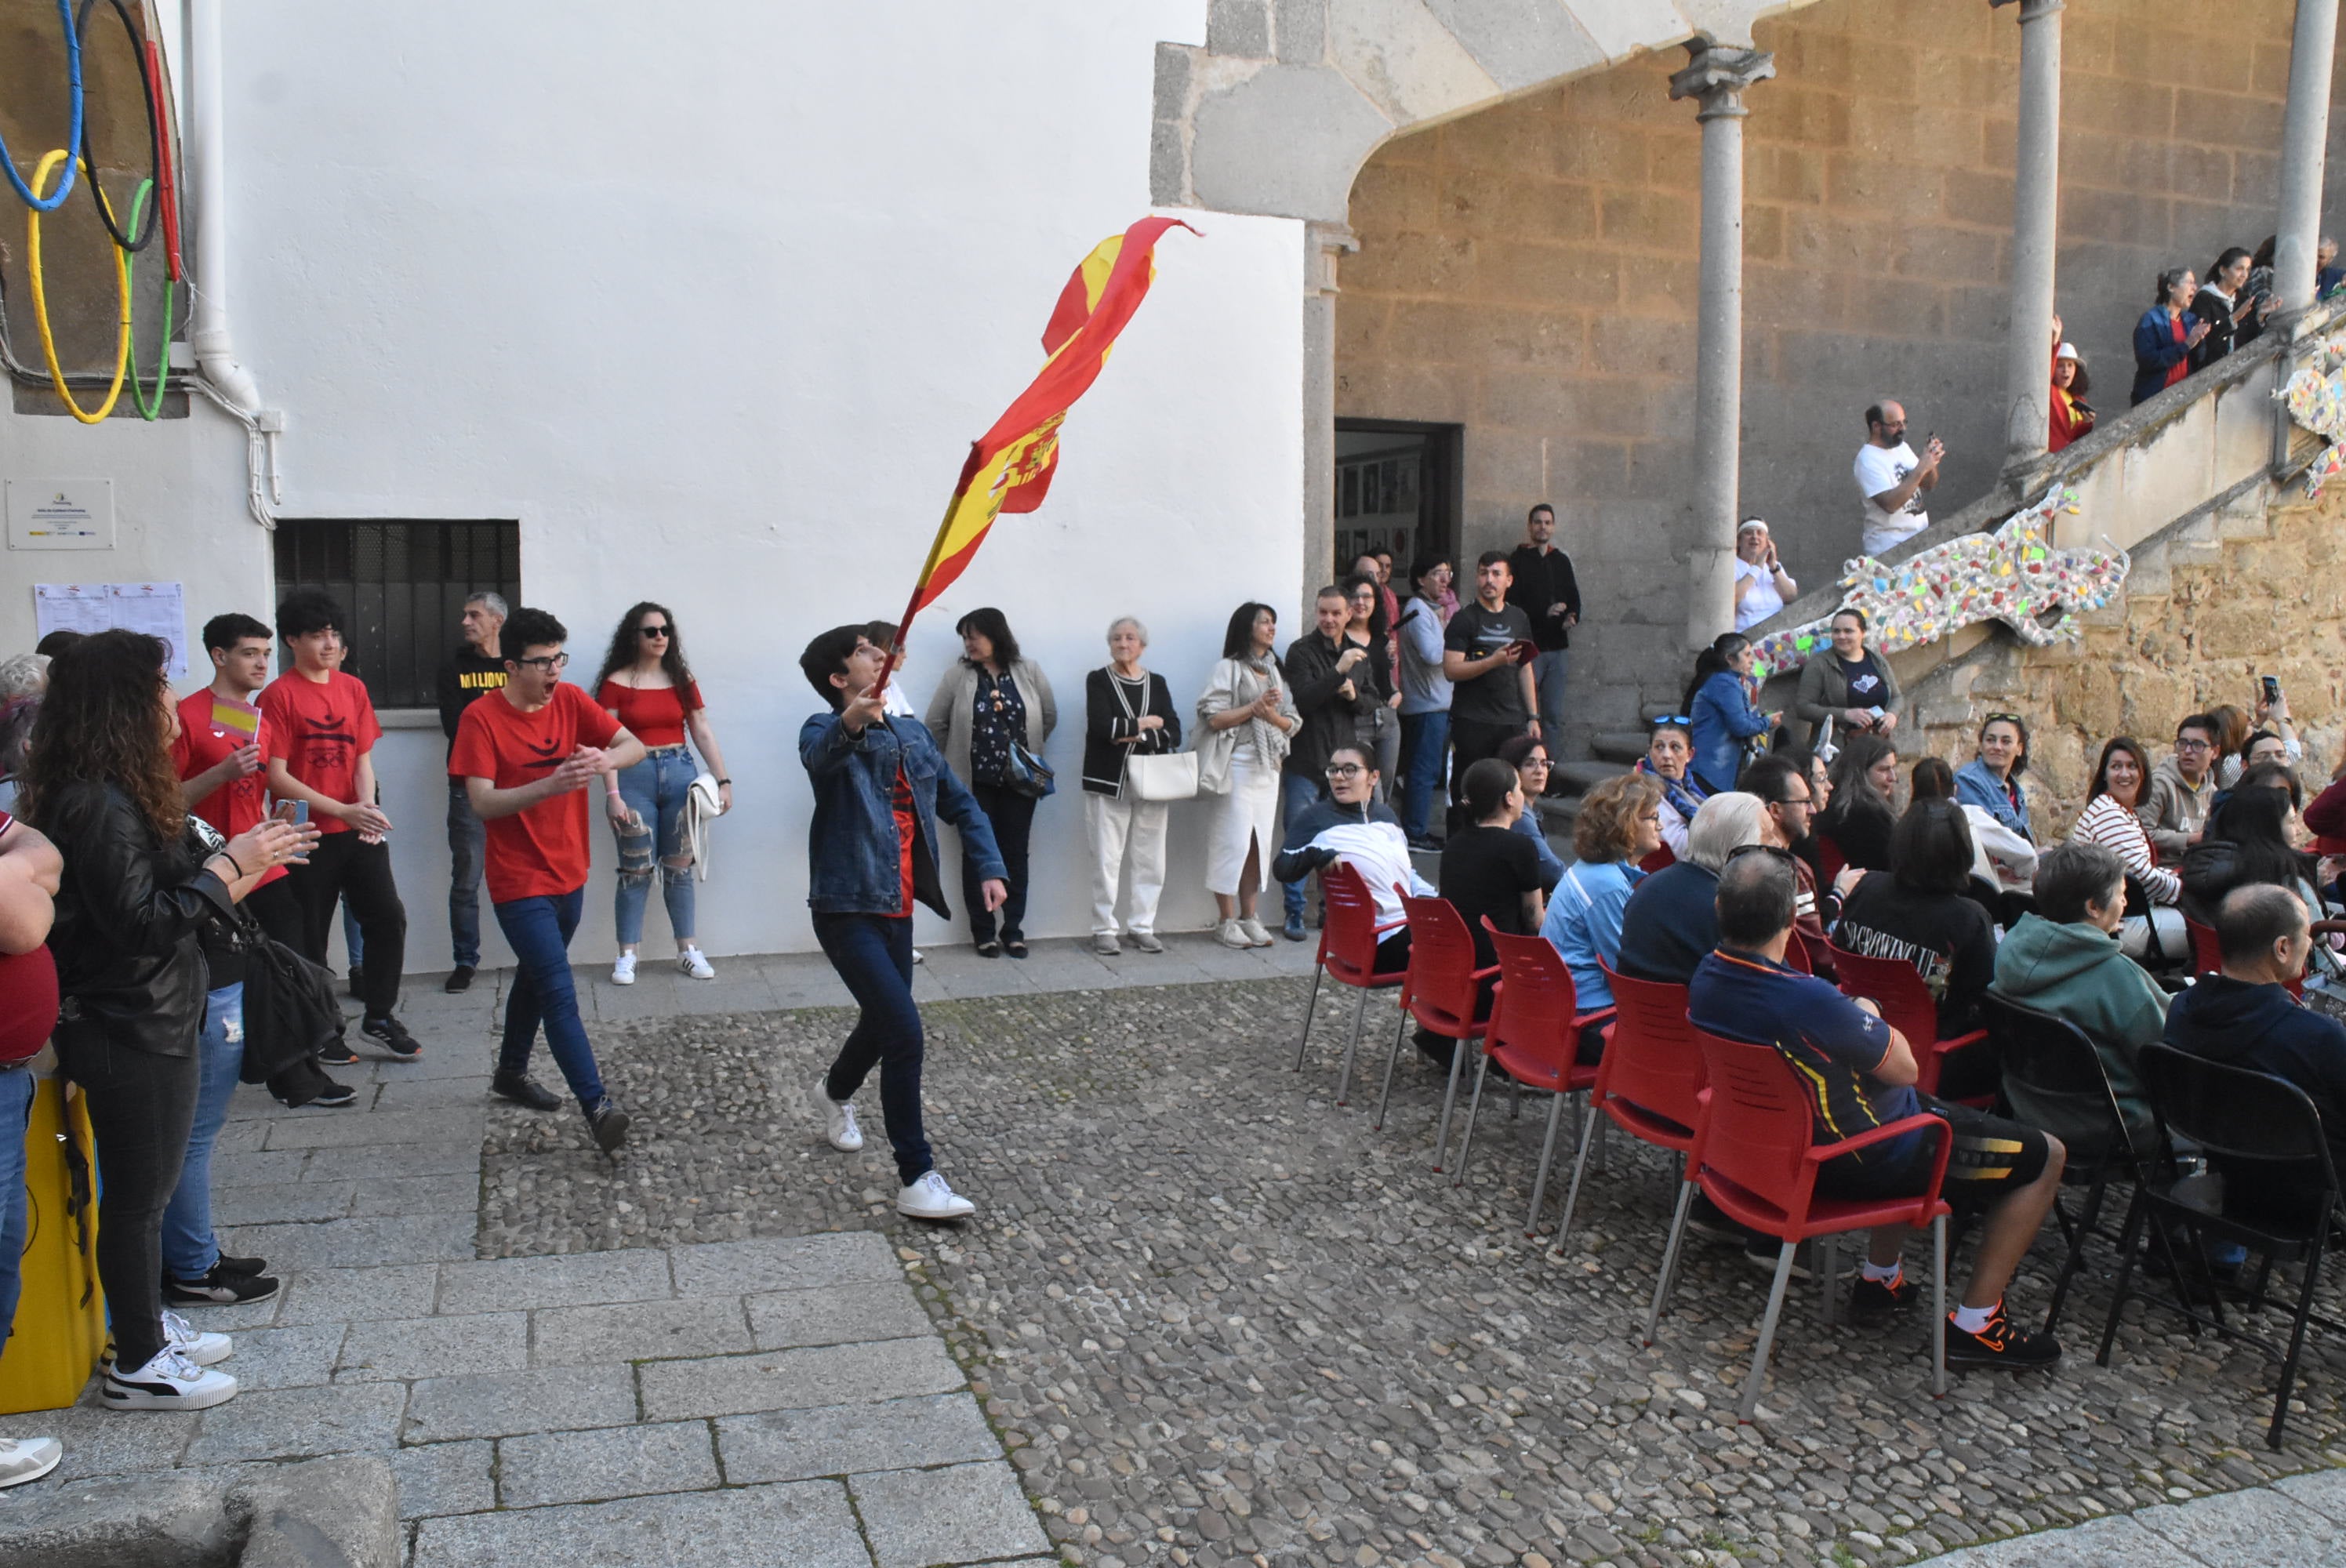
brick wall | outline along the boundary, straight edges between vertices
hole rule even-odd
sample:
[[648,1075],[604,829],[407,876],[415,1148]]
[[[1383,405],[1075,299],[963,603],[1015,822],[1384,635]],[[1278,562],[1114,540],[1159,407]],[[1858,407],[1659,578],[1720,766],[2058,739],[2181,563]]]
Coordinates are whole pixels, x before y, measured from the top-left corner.
[[[1592,605],[1574,669],[1576,719],[1591,728],[1633,724],[1638,701],[1673,696],[1685,673],[1679,638],[1698,250],[1699,136],[1692,105],[1667,98],[1678,51],[1641,59],[1386,145],[1358,175],[1350,214],[1362,248],[1342,264],[1337,311],[1338,415],[1458,422],[1466,427],[1464,553],[1515,541],[1524,510],[1544,493],[1556,501]],[[1998,467],[2018,44],[2013,12],[1975,0],[1827,0],[1760,27],[1780,75],[1748,94],[1743,510],[1770,517],[1788,564],[1805,587],[1826,583],[1856,548],[1859,512],[1850,473],[1866,402],[1887,394],[1905,401],[1916,433],[1937,432],[1951,452],[1933,512],[1946,516],[1985,487]],[[2248,0],[2216,9],[2157,0],[2071,0],[2066,14],[2059,309],[2096,375],[2093,402],[2122,411],[2131,374],[2129,335],[2160,266],[2205,267],[2226,243],[2257,244],[2272,229],[2290,0]]]

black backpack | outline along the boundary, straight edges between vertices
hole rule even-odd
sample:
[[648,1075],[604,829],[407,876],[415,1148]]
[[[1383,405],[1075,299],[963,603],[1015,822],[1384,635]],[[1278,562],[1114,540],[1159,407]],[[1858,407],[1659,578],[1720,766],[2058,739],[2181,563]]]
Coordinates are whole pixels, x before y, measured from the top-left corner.
[[[265,934],[250,916],[240,911],[239,924],[248,962],[243,993],[244,1052],[240,1078],[245,1083],[265,1083],[316,1059],[320,1047],[342,1040],[346,1020],[334,993],[331,972]],[[299,1076],[313,1083],[321,1075],[311,1072]]]

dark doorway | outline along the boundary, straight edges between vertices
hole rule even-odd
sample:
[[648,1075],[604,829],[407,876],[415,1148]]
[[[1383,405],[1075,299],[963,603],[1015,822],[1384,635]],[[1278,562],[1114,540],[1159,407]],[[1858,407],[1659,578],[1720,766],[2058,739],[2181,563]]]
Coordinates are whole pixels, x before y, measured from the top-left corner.
[[1396,587],[1404,583],[1413,560],[1423,553],[1454,551],[1461,507],[1462,425],[1362,419],[1340,419],[1335,422],[1334,528],[1332,561],[1341,575],[1362,552],[1383,547],[1394,554]]

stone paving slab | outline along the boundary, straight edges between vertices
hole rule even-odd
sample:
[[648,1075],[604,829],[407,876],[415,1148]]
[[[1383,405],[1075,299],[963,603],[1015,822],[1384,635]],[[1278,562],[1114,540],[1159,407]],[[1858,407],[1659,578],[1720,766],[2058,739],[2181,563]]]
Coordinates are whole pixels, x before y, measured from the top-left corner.
[[479,1373],[518,1371],[529,1363],[529,1324],[527,1314],[510,1312],[404,1320],[379,1320],[351,1324],[336,1367],[336,1382],[434,1380]]
[[849,1482],[878,1568],[928,1568],[933,1564],[972,1563],[1047,1551],[1049,1544],[1008,1463],[996,1460],[925,1470],[903,1470],[854,1476]]
[[[240,1461],[292,1458],[343,1452],[388,1451],[396,1444],[402,1413],[408,1404],[408,1390],[397,1385],[348,1387],[332,1386],[249,1390],[195,1417],[200,1426],[182,1461],[190,1465],[210,1465]],[[168,1421],[186,1419],[164,1413],[155,1419]],[[105,1412],[117,1420],[129,1419],[126,1412]]]
[[474,1220],[462,1214],[336,1218],[318,1222],[256,1225],[228,1227],[223,1234],[223,1247],[239,1256],[258,1255],[280,1270],[327,1268],[355,1268],[393,1259],[416,1263],[469,1257],[474,1252]]
[[495,1469],[497,1445],[490,1441],[472,1440],[403,1447],[386,1454],[400,1486],[399,1507],[402,1520],[487,1511],[497,1506]]
[[756,1348],[760,1350],[897,1338],[923,1337],[934,1331],[927,1314],[907,1292],[878,1293],[833,1289],[800,1289],[750,1296],[746,1303]]
[[720,1482],[709,1423],[697,1420],[577,1431],[550,1432],[506,1439],[499,1444],[498,1488],[505,1506],[515,1508],[609,1500],[629,1496],[713,1489]]
[[656,1250],[444,1262],[438,1274],[438,1310],[444,1314],[501,1309],[516,1309],[668,1298],[675,1294],[668,1254]]
[[903,1270],[884,1236],[859,1230],[732,1243],[712,1243],[674,1249],[675,1279],[680,1295],[704,1295],[842,1287],[863,1281],[902,1282]]
[[870,1402],[944,1391],[964,1386],[964,1377],[939,1340],[932,1339],[791,1349],[746,1356],[656,1363],[641,1369],[643,1408],[647,1420],[710,1417],[846,1402]]
[[441,1123],[435,1123],[433,1136],[423,1141],[315,1149],[303,1175],[308,1178],[365,1181],[452,1174],[477,1176],[481,1152],[476,1135],[456,1136]]
[[[335,1323],[423,1318],[433,1312],[435,1281],[432,1269],[404,1265],[376,1267],[301,1268],[286,1280],[275,1315],[277,1323],[332,1322]],[[216,1321],[218,1308],[203,1313],[206,1325]]]
[[637,1420],[638,1407],[632,1370],[625,1367],[556,1369],[423,1379],[414,1383],[403,1438],[410,1442],[447,1441],[454,1438],[516,1436],[542,1431],[622,1425]]
[[357,1115],[341,1114],[280,1117],[267,1122],[267,1148],[337,1148],[365,1145],[404,1145],[422,1142],[454,1141],[477,1137],[485,1115],[485,1109],[468,1111],[443,1107],[430,1110],[373,1111]]
[[740,1298],[719,1298],[543,1309],[530,1313],[529,1362],[535,1366],[548,1367],[695,1358],[746,1352],[755,1348]]
[[1001,1447],[970,1393],[956,1392],[872,1403],[764,1412],[725,1418],[716,1422],[717,1441],[728,1479],[737,1482],[790,1480],[991,1460]]
[[631,1568],[656,1563],[664,1568],[760,1568],[777,1563],[795,1568],[872,1568],[845,1488],[836,1482],[813,1481],[627,1501],[520,1510],[425,1520],[416,1529],[412,1568],[543,1568],[554,1563],[567,1568]]

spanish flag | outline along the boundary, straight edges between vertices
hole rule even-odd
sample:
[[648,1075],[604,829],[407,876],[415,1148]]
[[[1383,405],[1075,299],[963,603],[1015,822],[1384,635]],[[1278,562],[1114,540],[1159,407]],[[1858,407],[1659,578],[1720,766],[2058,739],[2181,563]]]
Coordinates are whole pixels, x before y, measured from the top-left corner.
[[1150,217],[1101,243],[1075,269],[1054,310],[1041,340],[1048,358],[1041,372],[982,438],[974,443],[923,569],[903,621],[935,600],[960,575],[980,547],[999,512],[1030,513],[1041,505],[1056,466],[1058,430],[1071,404],[1086,391],[1099,373],[1117,338],[1144,299],[1154,279],[1153,249],[1164,231],[1176,225],[1198,232],[1179,219]]

